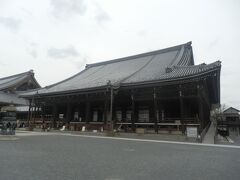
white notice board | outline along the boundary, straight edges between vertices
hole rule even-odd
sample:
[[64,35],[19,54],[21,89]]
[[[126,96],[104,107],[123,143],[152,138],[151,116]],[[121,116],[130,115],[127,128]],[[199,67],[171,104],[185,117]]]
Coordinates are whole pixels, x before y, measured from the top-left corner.
[[198,137],[197,128],[198,127],[187,127],[187,137],[192,137],[197,138]]

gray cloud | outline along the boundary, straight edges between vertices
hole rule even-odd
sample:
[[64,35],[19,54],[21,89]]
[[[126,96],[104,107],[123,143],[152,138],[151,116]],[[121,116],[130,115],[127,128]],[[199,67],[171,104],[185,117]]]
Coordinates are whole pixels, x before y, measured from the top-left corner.
[[217,46],[219,43],[219,41],[217,37],[216,39],[210,42],[209,44],[209,48],[213,48]]
[[104,10],[102,8],[100,5],[96,4],[95,7],[96,5],[96,13],[95,18],[99,24],[101,24],[105,22],[112,20],[111,19],[108,13]]
[[138,31],[136,34],[138,35],[136,36],[143,37],[147,35],[147,31],[144,30],[140,30],[142,31]]
[[87,56],[82,56],[79,58],[80,60],[71,61],[78,69],[82,69],[84,66],[85,68],[85,66],[87,63],[89,59],[89,57]]
[[36,50],[31,50],[28,52],[33,58],[37,58],[38,56],[38,54]]
[[63,59],[71,57],[78,57],[79,55],[78,51],[72,46],[69,46],[65,48],[53,48],[53,47],[49,49],[48,48],[47,55],[50,57],[56,59]]
[[7,64],[0,62],[0,66],[6,66]]
[[38,57],[38,53],[37,48],[38,50],[38,44],[34,42],[33,42],[29,43],[29,44],[27,48],[27,53],[31,56],[36,59]]
[[21,20],[11,17],[0,17],[0,25],[2,25],[9,29],[9,30],[13,32],[17,32],[19,29],[22,22],[21,21]]
[[21,8],[22,12],[26,15],[32,17],[33,15],[33,13],[29,10],[25,8]]
[[84,15],[87,9],[86,4],[85,6],[84,0],[51,0],[52,12],[53,16],[57,18],[66,18],[70,17],[74,15]]

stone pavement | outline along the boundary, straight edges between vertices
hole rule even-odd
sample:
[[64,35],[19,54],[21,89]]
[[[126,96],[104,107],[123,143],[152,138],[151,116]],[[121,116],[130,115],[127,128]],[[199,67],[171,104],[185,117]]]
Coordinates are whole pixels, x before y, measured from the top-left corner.
[[52,130],[49,132],[42,132],[41,129],[34,129],[34,131],[21,131],[17,130],[16,132],[16,136],[24,136],[37,135],[41,135],[68,134],[86,135],[95,136],[112,136],[122,138],[144,139],[155,140],[174,141],[181,142],[199,142],[194,138],[189,138],[184,135],[168,134],[145,134],[127,133],[124,132],[122,133],[117,132],[119,133],[110,134],[110,135],[106,132],[92,132],[88,131],[84,132],[78,131],[68,131]]
[[[190,180],[194,179],[209,180],[223,180],[227,179],[236,180],[240,179],[239,167],[240,159],[235,157],[240,157],[240,152],[238,147],[222,147],[214,145],[174,143],[167,143],[152,141],[118,139],[110,137],[89,137],[85,135],[75,135],[67,133],[52,133],[52,135],[39,135],[42,134],[49,134],[52,132],[30,132],[28,136],[19,136],[18,141],[0,141],[0,179],[7,180],[66,180],[97,180],[143,180],[147,179],[154,180]],[[26,134],[21,131],[21,135]]]
[[212,122],[211,124],[202,142],[202,143],[207,144],[214,144],[215,129],[214,125]]
[[17,136],[11,135],[0,135],[0,141],[12,141],[20,139],[16,137]]

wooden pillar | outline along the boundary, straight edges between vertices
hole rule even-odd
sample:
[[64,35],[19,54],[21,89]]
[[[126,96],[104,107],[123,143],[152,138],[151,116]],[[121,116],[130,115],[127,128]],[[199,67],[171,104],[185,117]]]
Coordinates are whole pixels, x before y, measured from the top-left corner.
[[111,85],[110,90],[110,119],[109,117],[110,121],[110,129],[112,132],[114,128],[113,119],[113,88]]
[[31,105],[32,101],[30,100],[29,101],[28,115],[28,127],[30,127],[31,113]]
[[90,102],[88,101],[86,102],[85,111],[85,121],[87,124],[90,120]]
[[132,106],[132,110],[131,119],[132,131],[135,132],[136,126],[135,128],[136,115],[135,117],[136,112],[135,114],[136,109],[135,111],[135,105],[134,96],[133,92],[131,92],[131,96]]
[[116,128],[116,102],[114,96],[113,97],[112,110],[112,114],[113,124],[113,128]]
[[126,113],[127,111],[126,106],[124,106],[121,108],[122,112],[122,122],[127,122],[126,119]]
[[56,128],[56,121],[58,117],[57,116],[57,104],[53,104],[53,105],[52,109],[53,107],[52,111],[53,115],[52,113],[53,116],[52,123],[52,128]]
[[108,124],[107,123],[107,119],[108,109],[108,99],[106,95],[104,102],[104,108],[103,117],[104,125]]
[[72,111],[71,107],[72,109],[72,105],[69,103],[67,103],[67,107],[66,116],[66,123],[70,123],[71,119]]
[[33,124],[35,128],[35,121],[37,113],[36,109],[37,109],[36,105],[34,105],[33,112]]
[[44,120],[45,110],[45,106],[43,104],[41,107],[41,111],[42,125],[43,130],[45,126],[44,123],[45,123]]
[[[78,121],[82,121],[81,108],[81,104],[79,102],[77,105],[78,118],[77,122]],[[80,119],[81,117],[81,120]],[[74,121],[75,121],[75,120],[74,119]]]
[[203,106],[203,103],[201,95],[201,88],[198,84],[197,86],[198,92],[198,115],[200,123],[200,130],[199,128],[200,132],[203,130],[204,122]]
[[200,132],[203,130],[204,122],[203,108],[203,104],[201,99],[199,96],[198,101],[198,109],[199,113],[200,127]]
[[182,88],[180,84],[179,96],[180,108],[180,118],[182,133],[184,134],[185,129],[183,128],[185,128],[184,125],[185,124],[184,119],[184,108],[183,95]]
[[158,117],[157,99],[156,90],[154,87],[153,96],[154,110],[154,128],[156,133],[158,133],[158,127],[159,117],[158,119],[159,115]]
[[165,113],[163,108],[164,108],[162,104],[159,103],[158,106],[159,104],[159,119],[160,121],[164,121],[165,117]]

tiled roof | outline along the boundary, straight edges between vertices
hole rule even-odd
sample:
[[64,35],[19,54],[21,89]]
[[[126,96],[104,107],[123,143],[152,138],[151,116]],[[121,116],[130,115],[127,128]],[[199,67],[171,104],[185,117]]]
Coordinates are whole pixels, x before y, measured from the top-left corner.
[[32,70],[22,73],[11,76],[6,77],[2,78],[0,78],[0,90],[4,90],[13,86],[23,81],[30,76],[33,78],[34,83],[36,83],[39,88],[40,86],[37,82],[34,77],[34,74]]
[[[214,68],[221,66],[220,62],[216,62],[208,65],[199,65],[195,66],[192,51],[191,42],[184,44],[160,50],[137,55],[93,64],[86,65],[85,69],[79,73],[65,80],[47,87],[38,90],[37,93],[39,94],[52,94],[65,92],[80,91],[92,89],[102,88],[106,87],[108,82],[111,81],[111,84],[117,86],[121,86],[134,84],[144,82],[164,81],[187,77],[203,73],[209,71]],[[33,92],[33,91],[22,95],[31,95],[37,92]]]
[[19,98],[18,95],[10,93],[5,93],[0,91],[0,104],[8,104],[23,105],[28,105],[28,100],[27,100],[23,98]]
[[160,73],[155,76],[153,77],[155,78],[151,78],[151,76],[145,77],[147,78],[142,78],[141,80],[137,80],[133,81],[133,78],[127,79],[126,81],[122,82],[122,85],[126,84],[139,83],[150,81],[168,81],[181,79],[191,77],[198,76],[201,74],[210,73],[208,72],[213,71],[220,68],[221,66],[221,62],[219,61],[217,61],[213,63],[207,65],[207,64],[194,65],[188,66],[174,66],[166,68],[166,72],[161,74]]
[[231,107],[223,111],[223,113],[227,114],[231,113],[229,114],[234,113],[239,113],[240,111],[238,109]]

